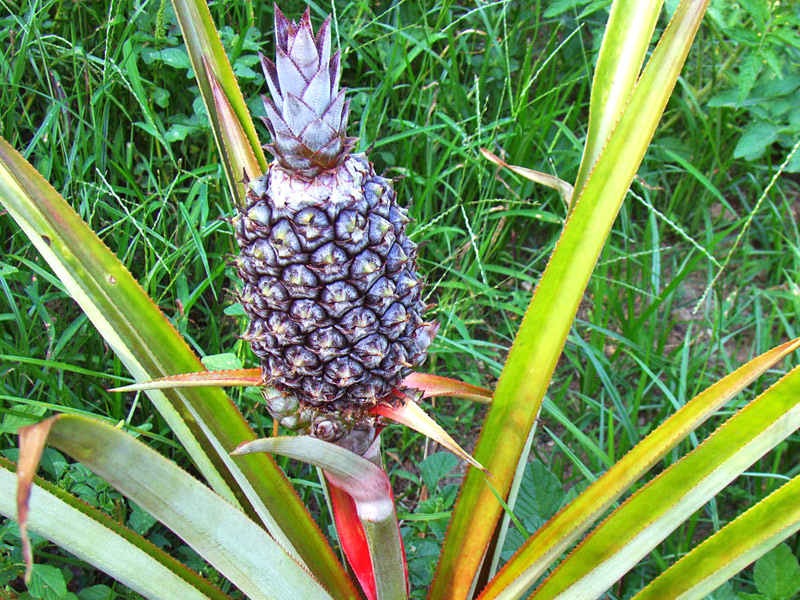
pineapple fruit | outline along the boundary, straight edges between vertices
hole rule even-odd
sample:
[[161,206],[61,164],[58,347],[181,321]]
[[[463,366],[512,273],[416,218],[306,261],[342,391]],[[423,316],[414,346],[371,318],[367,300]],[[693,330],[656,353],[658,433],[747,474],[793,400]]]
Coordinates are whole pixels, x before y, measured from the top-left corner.
[[347,439],[369,440],[375,420],[368,412],[378,401],[393,402],[394,392],[411,369],[422,364],[439,325],[422,321],[425,305],[421,299],[421,281],[417,273],[416,246],[406,235],[407,211],[398,205],[392,181],[378,175],[364,154],[351,153],[355,140],[345,135],[350,103],[339,89],[340,60],[338,51],[331,57],[330,16],[314,36],[308,9],[299,23],[289,22],[275,6],[276,61],[262,57],[262,66],[272,98],[264,97],[267,127],[273,142],[265,147],[276,159],[262,177],[248,182],[247,200],[234,221],[240,252],[236,266],[244,285],[239,298],[251,322],[244,335],[261,362],[265,383],[281,393],[264,392],[269,411],[285,427],[348,446]]

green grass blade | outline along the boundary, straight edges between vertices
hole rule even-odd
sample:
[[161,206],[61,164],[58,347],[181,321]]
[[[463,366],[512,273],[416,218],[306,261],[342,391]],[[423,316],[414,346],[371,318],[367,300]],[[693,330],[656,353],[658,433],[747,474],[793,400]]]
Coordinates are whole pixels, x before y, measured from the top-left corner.
[[793,370],[714,432],[704,443],[655,478],[618,508],[567,557],[531,597],[540,600],[583,598],[597,598],[662,541],[685,520],[757,460],[800,427],[800,367]]
[[757,357],[702,392],[657,428],[574,500],[538,530],[490,583],[480,596],[481,600],[502,597],[519,597],[535,583],[555,560],[560,556],[608,510],[619,497],[651,467],[731,399],[768,370],[800,347],[800,338],[775,348]]
[[582,159],[574,189],[576,195],[580,194],[611,133],[618,122],[638,77],[664,0],[624,0],[614,2],[611,9],[609,20],[599,53],[592,86],[587,135]]
[[[22,429],[20,433],[20,485],[23,490],[35,467],[31,463],[46,441],[83,463],[99,476],[168,527],[250,598],[298,597],[305,598],[330,598],[322,586],[263,529],[238,509],[182,470],[176,465],[123,431],[93,419],[69,415],[61,415]],[[18,510],[24,514],[24,494]]]
[[[624,114],[577,201],[526,313],[500,378],[474,457],[494,475],[493,485],[504,496],[508,493],[521,452],[535,419],[593,268],[678,77],[707,5],[707,0],[692,0],[681,4],[644,71]],[[501,512],[501,505],[484,483],[481,472],[471,468],[466,477],[453,515],[430,598],[466,598],[482,562]]]
[[741,570],[800,529],[800,477],[796,477],[710,537],[662,574],[636,596],[633,600],[657,600],[674,598],[684,600],[702,599]]
[[[50,265],[105,339],[137,380],[145,381],[176,374],[206,370],[200,361],[158,308],[114,255],[35,169],[0,138],[0,200]],[[351,583],[326,541],[289,482],[274,462],[264,455],[243,457],[235,461],[227,454],[241,443],[256,437],[237,409],[219,388],[185,388],[147,391],[148,395],[173,429],[202,473],[220,495],[239,502],[252,514],[258,516],[276,539],[295,556],[300,557],[328,588],[347,598],[355,594]]]
[[253,175],[259,175],[266,171],[267,163],[254,125],[248,109],[211,17],[206,0],[172,0],[173,4],[192,65],[212,127],[233,198],[237,199],[237,188],[242,177],[241,172],[237,173],[234,169],[233,159],[228,155],[223,128],[215,108],[214,94],[208,72],[213,73],[232,109],[248,141],[253,154],[261,168],[261,172]]
[[[135,591],[149,598],[160,600],[172,600],[179,598],[189,600],[228,600],[228,596],[213,586],[199,575],[145,539],[121,525],[107,515],[67,494],[62,490],[37,477],[31,493],[29,518],[29,528],[96,567]],[[0,513],[10,519],[16,519],[15,490],[17,485],[16,466],[0,457]]]

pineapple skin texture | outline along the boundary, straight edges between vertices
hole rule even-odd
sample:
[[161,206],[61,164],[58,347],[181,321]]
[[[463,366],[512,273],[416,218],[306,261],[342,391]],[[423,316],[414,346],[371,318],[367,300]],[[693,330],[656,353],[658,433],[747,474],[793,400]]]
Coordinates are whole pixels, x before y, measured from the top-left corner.
[[416,272],[416,246],[406,235],[407,211],[398,206],[391,180],[380,177],[364,154],[348,154],[340,164],[309,179],[300,177],[279,163],[273,163],[265,175],[250,182],[245,206],[240,207],[234,220],[236,236],[241,252],[236,264],[243,286],[239,299],[251,321],[244,336],[261,362],[265,383],[281,393],[266,392],[264,396],[270,413],[287,428],[335,443],[350,434],[354,426],[364,429],[376,424],[368,411],[379,401],[392,402],[392,393],[411,370],[423,363],[439,325],[423,321],[422,283]]

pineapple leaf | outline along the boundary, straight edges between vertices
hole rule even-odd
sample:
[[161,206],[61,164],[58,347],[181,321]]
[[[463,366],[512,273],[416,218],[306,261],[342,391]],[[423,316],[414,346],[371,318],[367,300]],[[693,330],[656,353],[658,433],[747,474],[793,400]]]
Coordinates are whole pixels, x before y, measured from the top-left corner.
[[490,475],[486,469],[471,456],[437,423],[415,402],[410,399],[405,399],[395,406],[384,404],[378,404],[372,410],[373,414],[377,414],[407,426],[421,433],[427,437],[437,442],[473,466]]
[[632,599],[635,600],[654,600],[677,597],[701,600],[741,570],[800,529],[800,476],[797,476],[716,533],[683,557]]
[[102,478],[166,525],[250,598],[291,597],[330,598],[325,589],[263,529],[238,509],[156,452],[123,431],[97,420],[73,415],[60,415],[20,430],[20,457],[18,507],[23,535],[26,529],[32,478],[45,441],[80,461]]
[[619,120],[639,75],[664,0],[625,0],[612,3],[606,35],[604,35],[597,62],[591,92],[587,137],[575,187],[578,194],[582,191],[590,173]]
[[572,200],[574,190],[572,185],[558,177],[523,167],[508,164],[500,158],[485,148],[481,148],[480,152],[485,158],[496,165],[507,169],[523,177],[541,185],[557,190],[560,194],[565,205],[569,207]]
[[357,507],[352,497],[343,490],[328,481],[329,498],[339,540],[346,557],[356,576],[368,600],[377,600],[377,592],[369,549],[365,532],[357,513]]
[[[532,428],[593,268],[673,89],[709,0],[683,0],[643,73],[618,124],[577,200],[549,262],[537,286],[503,370],[474,455],[495,477],[492,483],[504,498],[509,492],[521,454]],[[493,553],[492,538],[502,507],[477,470],[470,470],[465,478],[451,521],[430,598],[467,598],[487,550]],[[614,21],[609,26],[619,28],[621,23]]]
[[[327,480],[335,487],[346,493],[354,502],[369,549],[378,599],[383,600],[407,598],[408,587],[403,546],[395,513],[394,501],[390,483],[385,471],[370,460],[339,446],[308,436],[263,438],[243,444],[233,452],[234,456],[255,452],[271,452],[306,462],[323,469]],[[375,441],[365,455],[379,461],[380,436]],[[348,519],[344,526],[352,527],[352,519]]]
[[335,484],[353,497],[357,504],[364,505],[359,510],[363,519],[382,519],[394,511],[394,506],[386,500],[391,491],[388,478],[383,470],[365,458],[339,446],[308,436],[290,436],[286,437],[262,438],[241,444],[231,453],[235,456],[267,452],[285,456],[311,464],[325,470]]
[[[796,367],[720,427],[698,447],[656,477],[632,496],[586,537],[550,575],[532,597],[536,600],[583,598],[597,598],[695,512],[752,464],[800,427],[800,367]],[[530,586],[536,579],[525,577]]]
[[[29,527],[80,558],[92,564],[139,593],[155,600],[171,600],[178,598],[189,600],[228,600],[228,596],[162,550],[97,509],[69,495],[59,488],[39,478],[33,478],[28,489],[31,498],[25,518]],[[0,514],[10,519],[18,518],[14,500],[17,477],[15,471],[21,468],[0,457]]]
[[213,104],[219,126],[218,142],[222,144],[220,151],[223,155],[231,172],[236,176],[235,187],[232,191],[234,199],[239,205],[243,205],[246,193],[245,182],[260,176],[264,170],[254,154],[242,125],[228,99],[214,74],[207,55],[203,55],[203,62],[212,90]]
[[173,0],[172,3],[180,26],[189,56],[210,120],[232,196],[237,199],[239,182],[242,178],[242,173],[235,170],[237,166],[234,158],[230,156],[226,144],[225,129],[215,109],[216,104],[209,72],[213,73],[223,94],[227,99],[243,133],[246,138],[253,156],[260,167],[260,173],[250,174],[254,176],[266,171],[267,163],[254,125],[246,104],[211,17],[206,0]]
[[430,374],[416,373],[409,374],[402,382],[400,388],[410,388],[419,390],[423,392],[423,398],[442,396],[460,397],[481,403],[491,403],[492,391],[450,378]]
[[215,371],[204,371],[174,375],[143,382],[110,389],[109,392],[125,392],[142,391],[158,389],[166,389],[200,387],[227,387],[246,386],[263,387],[263,374],[260,368],[255,369],[242,369]]
[[487,600],[515,590],[522,592],[544,573],[553,560],[564,552],[600,518],[626,490],[659,460],[736,395],[768,370],[800,348],[800,337],[768,351],[750,361],[696,396],[643,440],[580,495],[529,538],[520,550],[483,592],[482,599]]
[[[252,369],[236,369],[216,371],[204,371],[174,375],[110,389],[111,392],[126,392],[187,387],[208,387],[263,386],[263,371],[259,368]],[[490,390],[453,379],[430,374],[412,373],[401,382],[400,387],[416,389],[423,392],[423,398],[443,396],[458,397],[482,403],[489,403],[493,394]]]

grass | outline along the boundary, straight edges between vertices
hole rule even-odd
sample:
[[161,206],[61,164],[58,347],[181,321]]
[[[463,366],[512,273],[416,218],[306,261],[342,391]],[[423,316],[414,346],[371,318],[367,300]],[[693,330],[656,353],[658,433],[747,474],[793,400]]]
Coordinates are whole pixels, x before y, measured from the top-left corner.
[[[492,388],[566,212],[557,193],[495,168],[478,153],[483,146],[513,163],[574,180],[585,131],[592,65],[606,15],[603,9],[578,17],[584,2],[564,12],[500,1],[463,6],[447,1],[386,3],[351,0],[334,4],[352,106],[351,131],[379,170],[397,178],[398,196],[410,204],[432,316],[442,325],[426,369]],[[571,494],[618,459],[655,425],[699,391],[752,356],[798,334],[800,254],[797,175],[784,174],[768,187],[788,150],[777,143],[757,162],[734,157],[740,131],[751,117],[747,109],[708,105],[707,98],[738,84],[735,76],[719,69],[727,61],[735,64],[752,49],[738,41],[754,24],[746,19],[730,26],[709,17],[700,32],[678,88],[601,257],[553,381],[531,452]],[[0,6],[0,132],[43,173],[119,256],[200,355],[234,354],[247,366],[255,361],[237,334],[244,328],[233,298],[237,282],[228,261],[235,248],[226,218],[232,212],[211,137],[168,2],[1,1]],[[0,405],[1,452],[14,458],[16,428],[56,412],[86,412],[125,426],[185,466],[188,460],[147,398],[110,394],[104,390],[128,375],[8,216],[0,216]],[[420,587],[431,576],[459,470],[416,434],[393,426],[385,437],[387,465],[400,501],[413,580]],[[622,598],[705,535],[800,471],[797,436],[792,436],[674,534],[613,591]],[[270,4],[239,0],[210,7],[254,115],[264,114],[257,97],[266,90],[257,68],[256,49],[272,49]],[[78,467],[60,464],[48,476],[125,520],[139,517],[131,507]],[[437,401],[433,414],[460,441],[471,447],[482,421],[482,407],[459,401]],[[44,543],[41,560],[74,573],[73,591],[111,582]],[[19,591],[19,552],[13,524],[0,525],[3,553],[0,587]],[[314,472],[284,461],[301,494],[330,525]],[[232,392],[248,419],[266,433],[272,425],[253,392]],[[150,538],[184,554],[179,541],[154,527]],[[299,17],[303,4],[285,1],[283,12]],[[313,4],[315,24],[331,6]],[[747,574],[736,589],[754,590]],[[696,446],[705,431],[684,442]],[[116,584],[113,594],[132,596]]]

